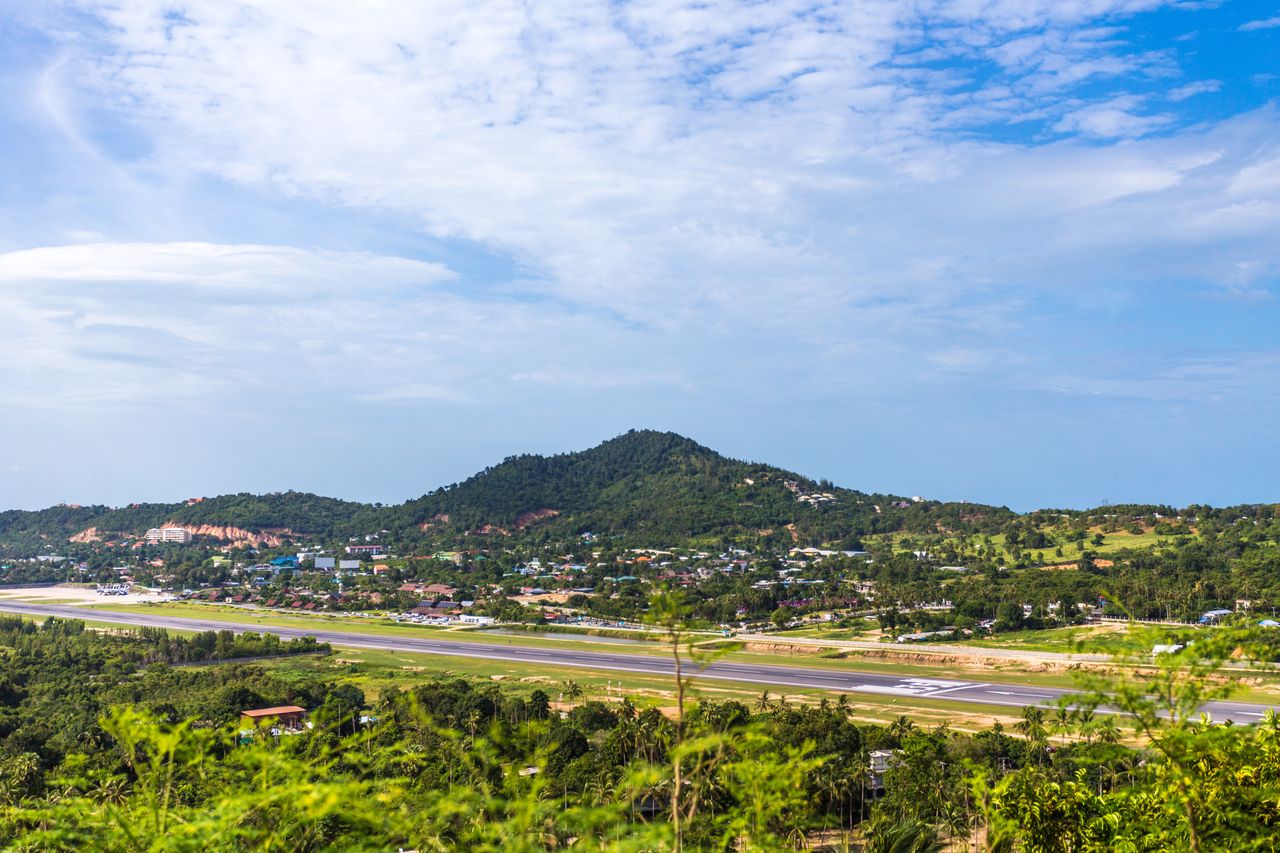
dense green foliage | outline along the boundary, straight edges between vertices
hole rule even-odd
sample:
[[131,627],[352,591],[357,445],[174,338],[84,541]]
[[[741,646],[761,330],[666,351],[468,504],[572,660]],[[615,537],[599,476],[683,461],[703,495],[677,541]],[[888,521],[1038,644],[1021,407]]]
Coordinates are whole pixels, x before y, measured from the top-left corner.
[[[786,525],[794,525],[795,535],[804,542],[847,540],[852,547],[862,533],[898,529],[902,517],[875,512],[876,502],[889,506],[892,498],[836,488],[777,468],[729,459],[677,434],[635,430],[587,451],[547,457],[528,455],[510,458],[462,483],[410,502],[395,513],[396,519],[460,533],[484,531],[509,535],[533,525],[542,536],[568,538],[583,533],[622,534],[637,542],[677,544],[693,537],[751,533],[761,540],[790,544],[793,539]],[[830,493],[835,499],[820,506],[798,500],[801,494]],[[537,520],[530,514],[547,509],[557,513]]]
[[[400,545],[431,542],[452,543],[476,537],[542,542],[589,533],[616,536],[632,543],[663,546],[697,537],[741,536],[765,544],[840,542],[855,548],[861,535],[901,530],[972,529],[977,520],[1012,518],[1009,510],[966,504],[912,503],[896,496],[861,494],[765,465],[732,460],[675,433],[632,431],[589,450],[546,457],[533,455],[515,456],[464,481],[396,506],[367,505],[297,492],[262,495],[238,494],[174,504],[137,504],[123,508],[62,506],[33,512],[12,511],[0,514],[0,550],[23,556],[65,549],[68,538],[92,527],[108,539],[113,534],[137,536],[160,524],[231,526],[251,532],[280,531],[297,540],[336,540],[385,528]],[[802,501],[800,496],[828,492],[834,499],[821,505]]]
[[[1141,679],[1094,677],[1073,708],[1027,709],[1014,737],[998,727],[971,736],[944,727],[922,730],[903,717],[888,728],[855,723],[845,700],[809,705],[700,701],[675,716],[622,703],[581,702],[571,681],[563,686],[571,707],[560,714],[542,689],[526,692],[452,678],[384,693],[364,715],[364,697],[352,687],[269,674],[254,666],[222,665],[180,670],[161,663],[137,667],[176,645],[162,633],[98,636],[73,623],[51,621],[40,627],[4,624],[0,645],[16,676],[0,685],[7,734],[0,742],[0,847],[16,850],[552,850],[777,850],[801,847],[822,836],[842,849],[931,851],[943,840],[984,840],[988,850],[1065,851],[1272,850],[1280,816],[1280,722],[1274,715],[1251,727],[1213,724],[1196,716],[1200,703],[1232,692],[1213,672],[1227,655],[1265,656],[1277,641],[1264,631],[1222,632],[1205,641],[1195,656],[1172,655]],[[312,729],[290,734],[233,725],[239,709],[288,701],[311,709]],[[1094,710],[1105,703],[1142,733],[1144,747],[1124,746],[1115,720]],[[654,609],[677,638],[688,611],[660,602]],[[872,771],[869,756],[890,756],[882,776]]]
[[293,491],[261,495],[243,493],[204,499],[196,502],[135,504],[115,509],[103,506],[74,507],[59,506],[37,511],[9,511],[0,513],[0,540],[12,549],[22,545],[61,550],[70,536],[94,527],[104,539],[116,534],[138,536],[150,528],[167,524],[228,526],[251,532],[270,531],[288,531],[299,536],[331,536],[362,523],[364,516],[375,508],[368,505]]
[[15,617],[0,616],[0,760],[28,755],[33,772],[42,773],[57,766],[70,752],[103,742],[97,719],[116,703],[137,703],[171,720],[195,716],[213,723],[231,722],[243,708],[300,700],[311,702],[319,697],[314,688],[302,689],[266,676],[261,670],[234,664],[202,672],[173,665],[327,651],[329,646],[308,639],[284,643],[275,635],[205,631],[184,638],[153,628],[107,635],[85,630],[83,622],[51,618],[40,625]]

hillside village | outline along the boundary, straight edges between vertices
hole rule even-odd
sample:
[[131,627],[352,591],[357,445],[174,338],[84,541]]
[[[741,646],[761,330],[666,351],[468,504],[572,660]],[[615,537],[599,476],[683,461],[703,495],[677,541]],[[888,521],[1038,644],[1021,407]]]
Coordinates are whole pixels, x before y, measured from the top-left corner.
[[1124,616],[1191,623],[1214,609],[1271,615],[1280,602],[1280,585],[1266,567],[1276,560],[1280,512],[1272,504],[1230,508],[1125,506],[1018,514],[1007,509],[856,492],[755,463],[733,461],[678,435],[639,431],[581,453],[550,457],[514,457],[468,480],[398,506],[369,506],[298,493],[191,498],[178,504],[88,508],[66,505],[35,513],[0,513],[0,581],[11,583],[61,581],[149,591],[186,600],[261,609],[379,615],[430,625],[575,624],[592,627],[641,625],[649,596],[657,589],[681,589],[707,628],[731,632],[776,630],[814,625],[863,630],[871,623],[887,638],[926,641]]

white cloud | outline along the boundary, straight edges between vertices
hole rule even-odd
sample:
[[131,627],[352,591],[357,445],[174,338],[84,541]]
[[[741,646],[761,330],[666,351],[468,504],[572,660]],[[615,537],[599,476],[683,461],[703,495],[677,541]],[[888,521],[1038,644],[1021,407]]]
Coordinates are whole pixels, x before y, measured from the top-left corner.
[[410,401],[424,401],[467,402],[471,399],[455,388],[431,383],[414,383],[406,385],[370,392],[357,394],[356,399],[369,402]]
[[[170,342],[114,331],[113,345],[137,358],[183,347],[247,375],[253,352],[296,368],[300,385],[331,374],[344,393],[367,401],[475,399],[511,386],[602,387],[598,377],[674,376],[673,388],[807,370],[834,384],[864,390],[886,376],[904,381],[966,363],[1001,372],[1002,339],[1033,323],[1025,305],[1065,289],[1156,288],[1188,274],[1229,282],[1241,256],[1263,261],[1276,254],[1263,232],[1278,225],[1270,184],[1241,177],[1279,124],[1271,108],[1215,126],[1186,130],[1124,87],[1177,71],[1169,53],[1134,50],[1114,20],[1160,2],[784,2],[749,6],[720,2],[405,4],[377,10],[340,3],[189,1],[177,17],[167,2],[85,3],[110,24],[96,44],[76,44],[63,70],[151,141],[147,168],[214,175],[263,191],[359,210],[389,211],[436,236],[466,238],[512,258],[527,278],[478,293],[433,265],[379,255],[183,243],[161,248],[65,247],[0,257],[13,270],[32,264],[73,288],[41,304],[70,323],[131,324],[86,295],[94,283],[118,282],[163,304],[165,284],[212,303],[209,332],[166,315],[155,320]],[[973,128],[1014,122],[1049,128],[1037,144],[990,141]],[[303,331],[288,345],[235,341],[234,323]]]
[[[21,358],[0,365],[5,404],[71,407],[93,400],[129,403],[253,391],[276,387],[315,387],[314,370],[338,380],[338,393],[347,393],[343,383],[377,365],[377,353],[334,367],[353,340],[374,341],[382,330],[406,335],[403,307],[406,290],[422,305],[448,305],[448,299],[432,299],[428,287],[451,276],[441,265],[358,253],[311,252],[287,247],[197,243],[99,244],[35,248],[0,254],[0,331]],[[430,314],[432,309],[419,307],[411,315]]]
[[455,277],[440,264],[354,252],[309,251],[287,246],[225,245],[196,242],[170,243],[97,243],[18,250],[0,255],[0,284],[58,281],[181,285],[189,295],[196,291],[247,292],[257,297],[273,290],[296,299],[295,287],[304,282],[311,291],[324,287],[359,288],[369,291],[383,288],[431,284]]
[[1089,136],[1108,139],[1141,137],[1171,122],[1172,118],[1166,115],[1145,115],[1137,112],[1143,102],[1142,97],[1125,95],[1115,98],[1105,103],[1089,105],[1066,114],[1055,126],[1055,130],[1066,133],[1079,133]]
[[1270,18],[1253,20],[1245,23],[1239,27],[1239,31],[1246,32],[1256,31],[1280,27],[1280,16],[1276,16]]
[[[1062,93],[1080,82],[1168,72],[1167,55],[1129,50],[1122,30],[1094,22],[1159,5],[1155,2],[848,4],[633,3],[445,4],[383,8],[375,15],[346,3],[190,2],[178,21],[159,0],[99,9],[109,23],[107,53],[96,58],[97,86],[155,138],[158,159],[276,191],[407,214],[435,235],[465,237],[510,254],[540,275],[544,293],[650,324],[744,323],[904,292],[943,286],[939,275],[900,275],[932,237],[911,226],[886,240],[880,221],[898,221],[893,198],[928,184],[941,205],[956,181],[967,184],[993,148],[1007,162],[1033,162],[1037,155],[955,136],[967,123],[1000,123],[1038,114],[1059,132],[1106,140],[1140,137],[1169,123],[1168,116],[1144,114],[1135,95],[1079,102],[1066,113]],[[1007,72],[969,91],[969,62],[998,58]],[[927,30],[929,50],[947,67],[913,65]],[[927,268],[954,269],[955,257],[934,258]]]
[[1274,197],[1280,196],[1280,151],[1265,151],[1242,167],[1231,181],[1228,188],[1230,193],[1235,196],[1255,196],[1262,195]]
[[568,377],[594,372],[647,381],[677,369],[674,354],[649,353],[647,336],[601,315],[518,299],[475,300],[441,288],[454,275],[439,264],[359,252],[308,251],[291,247],[194,243],[60,245],[0,254],[0,336],[18,357],[0,360],[0,404],[90,416],[102,406],[184,406],[194,412],[217,412],[266,399],[339,407],[350,404],[455,404],[511,396],[530,380],[565,385]]
[[1217,80],[1202,80],[1193,82],[1171,90],[1166,95],[1167,99],[1174,102],[1180,102],[1199,94],[1220,92],[1221,82]]

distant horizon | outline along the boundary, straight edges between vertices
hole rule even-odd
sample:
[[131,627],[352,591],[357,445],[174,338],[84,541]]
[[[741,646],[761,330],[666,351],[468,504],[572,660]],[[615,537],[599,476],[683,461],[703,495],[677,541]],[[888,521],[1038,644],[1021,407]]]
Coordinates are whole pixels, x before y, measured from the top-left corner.
[[56,0],[0,6],[0,340],[1,506],[46,507],[59,501],[117,503],[169,494],[297,489],[386,501],[461,479],[514,451],[569,452],[642,422],[673,430],[722,451],[850,485],[1021,508],[1098,506],[1103,500],[1222,505],[1280,499],[1280,146],[1280,14],[1257,3],[1191,4],[1165,0],[1022,3],[599,2],[356,6],[201,0],[179,4]]
[[[436,489],[458,484],[490,467],[500,464],[506,457],[530,454],[544,457],[586,451],[627,433],[623,431],[585,447],[540,453],[518,450],[478,467],[466,476],[447,481],[401,498],[361,497],[300,487],[236,489],[187,494],[180,497],[163,497],[153,496],[129,499],[123,502],[63,499],[41,506],[0,507],[0,512],[8,510],[37,511],[58,506],[105,506],[115,509],[127,507],[133,504],[179,504],[192,499],[206,499],[243,493],[259,495],[294,492],[371,505],[377,503],[394,506],[423,497]],[[942,497],[919,492],[867,487],[860,484],[851,484],[820,474],[815,474],[763,459],[744,457],[722,452],[695,437],[676,432],[675,433],[725,457],[752,464],[761,464],[789,471],[815,481],[827,480],[835,487],[866,493],[883,494],[903,498],[921,497],[928,501],[947,503],[968,503],[1007,508],[1021,515],[1041,510],[1083,511],[1114,505],[1157,505],[1181,509],[1194,505],[1206,505],[1218,508],[1233,506],[1280,504],[1280,498],[1220,502],[1197,500],[1174,502],[1163,500],[1125,500],[1105,499],[1096,503],[1079,505],[1045,504],[1021,507],[1004,502],[961,497]],[[642,432],[649,428],[633,428]],[[675,432],[670,430],[653,430],[663,432]]]

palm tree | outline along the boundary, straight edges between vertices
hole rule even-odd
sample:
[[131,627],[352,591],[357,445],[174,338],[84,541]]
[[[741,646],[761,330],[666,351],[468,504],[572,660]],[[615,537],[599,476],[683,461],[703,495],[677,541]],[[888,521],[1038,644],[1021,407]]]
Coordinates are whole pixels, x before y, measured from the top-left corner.
[[1091,743],[1093,738],[1097,732],[1099,722],[1096,718],[1095,711],[1090,708],[1082,708],[1076,711],[1076,721],[1079,733],[1085,737],[1086,743]]
[[1036,749],[1037,754],[1043,755],[1043,748],[1047,742],[1047,732],[1045,726],[1045,714],[1042,708],[1035,706],[1028,706],[1023,709],[1022,720],[1015,725],[1015,730],[1027,738]]
[[768,690],[764,690],[757,699],[755,705],[756,712],[764,712],[769,710],[771,706],[771,698]]
[[1118,743],[1121,739],[1121,732],[1113,716],[1107,715],[1101,719],[1097,727],[1097,738],[1103,743],[1113,745]]
[[1061,705],[1055,711],[1053,717],[1053,727],[1060,735],[1064,744],[1066,743],[1066,736],[1073,727],[1074,713],[1072,709],[1065,705]]
[[867,841],[863,848],[863,853],[939,853],[944,846],[933,826],[917,818],[904,820],[888,821],[881,822],[879,826],[871,828]]
[[566,680],[564,683],[564,692],[568,699],[572,702],[583,696],[583,688],[575,680]]
[[851,820],[850,824],[861,821],[865,815],[866,787],[872,776],[870,761],[866,753],[860,753],[850,772],[850,781],[857,784],[859,793],[857,819],[856,821]]
[[900,744],[906,738],[916,730],[915,724],[905,715],[901,715],[894,720],[888,728],[888,734],[892,737]]

